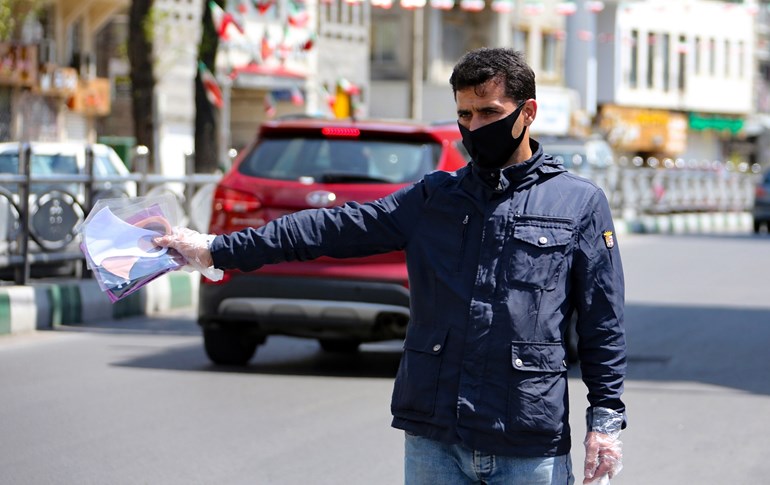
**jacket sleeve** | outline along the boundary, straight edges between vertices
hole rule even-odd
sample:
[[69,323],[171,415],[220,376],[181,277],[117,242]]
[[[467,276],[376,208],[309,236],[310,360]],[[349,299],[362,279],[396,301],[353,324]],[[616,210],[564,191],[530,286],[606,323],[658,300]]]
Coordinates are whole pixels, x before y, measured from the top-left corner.
[[577,317],[578,349],[583,380],[588,388],[588,400],[591,407],[609,408],[625,415],[625,406],[621,399],[626,368],[626,349],[624,325],[624,277],[617,239],[607,199],[602,191],[597,189],[586,206],[581,222],[573,264],[573,294]]
[[362,204],[354,202],[328,209],[310,209],[291,214],[272,221],[259,228],[249,228],[226,235],[216,236],[210,247],[215,268],[250,271],[267,264],[298,260],[303,261],[325,256],[338,258],[357,257],[387,252],[404,248],[420,211],[423,198],[423,183],[419,182],[376,201]]

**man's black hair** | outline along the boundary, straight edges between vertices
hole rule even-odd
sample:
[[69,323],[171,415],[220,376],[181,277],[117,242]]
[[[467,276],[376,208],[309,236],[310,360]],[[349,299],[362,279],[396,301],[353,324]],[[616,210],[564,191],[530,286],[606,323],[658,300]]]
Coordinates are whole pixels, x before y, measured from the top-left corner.
[[492,79],[497,79],[503,82],[506,95],[516,101],[522,101],[536,98],[535,74],[526,62],[522,53],[509,48],[490,48],[484,47],[466,53],[456,64],[449,80],[455,97],[458,90],[478,86]]

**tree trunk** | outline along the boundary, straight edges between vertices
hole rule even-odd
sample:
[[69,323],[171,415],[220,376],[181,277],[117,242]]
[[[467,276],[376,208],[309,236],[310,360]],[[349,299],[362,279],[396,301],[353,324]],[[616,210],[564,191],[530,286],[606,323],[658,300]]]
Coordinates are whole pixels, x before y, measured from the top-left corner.
[[[195,104],[196,108],[195,127],[195,167],[197,173],[210,173],[225,167],[219,167],[218,110],[209,102],[198,71],[195,82]],[[199,49],[199,60],[205,64],[212,72],[216,74],[215,64],[217,51],[219,43],[219,38],[213,25],[212,17],[208,2],[204,2],[204,10],[202,18],[202,34]],[[225,0],[216,0],[217,4],[224,7]]]
[[130,8],[129,24],[128,54],[130,65],[130,75],[132,94],[132,110],[134,126],[134,134],[137,144],[146,146],[149,150],[148,171],[154,173],[156,156],[154,152],[155,146],[155,122],[153,110],[155,82],[153,68],[153,51],[152,28],[149,18],[153,0],[132,0]]

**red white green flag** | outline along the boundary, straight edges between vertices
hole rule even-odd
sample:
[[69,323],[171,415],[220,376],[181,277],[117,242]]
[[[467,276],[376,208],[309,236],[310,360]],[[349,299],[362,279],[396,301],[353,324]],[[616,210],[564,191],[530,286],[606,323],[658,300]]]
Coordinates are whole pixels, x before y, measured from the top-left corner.
[[244,30],[238,23],[232,13],[227,12],[221,7],[213,1],[209,1],[209,7],[211,11],[214,27],[219,37],[224,41],[230,40],[238,37],[244,35]]
[[199,60],[199,68],[201,80],[208,100],[214,106],[219,109],[221,109],[223,105],[223,95],[220,87],[215,77],[203,62]]

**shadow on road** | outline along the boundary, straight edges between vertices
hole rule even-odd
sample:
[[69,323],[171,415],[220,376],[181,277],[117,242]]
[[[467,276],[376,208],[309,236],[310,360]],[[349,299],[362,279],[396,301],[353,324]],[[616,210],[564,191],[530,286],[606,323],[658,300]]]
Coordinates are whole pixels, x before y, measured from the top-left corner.
[[[758,394],[770,394],[770,381],[767,377],[768,363],[767,356],[770,343],[770,309],[760,309],[644,304],[627,304],[626,309],[628,352],[628,381],[689,382],[725,387]],[[247,367],[216,366],[208,361],[194,324],[185,326],[171,320],[170,325],[183,335],[193,337],[183,344],[159,349],[156,345],[140,356],[113,364],[120,366],[191,371],[362,378],[361,377],[394,378],[401,354],[401,342],[395,341],[363,345],[358,353],[349,355],[324,353],[315,341],[285,337],[270,337],[265,345],[259,347],[255,357]],[[159,318],[153,325],[152,333],[162,333],[163,321]],[[579,377],[577,366],[570,370],[570,377]],[[132,328],[131,333],[142,332]]]

